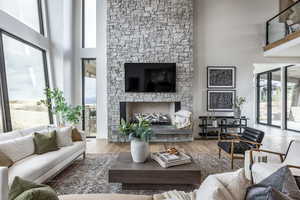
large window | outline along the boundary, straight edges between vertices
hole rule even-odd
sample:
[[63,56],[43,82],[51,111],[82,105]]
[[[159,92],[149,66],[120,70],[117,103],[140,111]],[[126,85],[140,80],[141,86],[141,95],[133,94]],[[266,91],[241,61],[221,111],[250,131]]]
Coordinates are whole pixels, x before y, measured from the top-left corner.
[[287,129],[293,130],[300,131],[300,67],[298,66],[292,66],[286,68],[286,125]]
[[95,137],[96,135],[96,60],[94,59],[83,59],[82,62],[83,79],[82,80],[83,90],[82,92],[83,98],[82,98],[84,110],[83,115],[83,128],[85,131],[87,135],[87,137]]
[[267,124],[268,123],[267,118],[268,120],[268,84],[267,86],[268,80],[268,74],[266,73],[267,74],[262,74],[258,76],[258,91],[259,91],[258,95],[259,99],[258,104],[259,112],[258,117],[258,122],[261,123]]
[[41,19],[42,13],[41,4],[41,0],[0,0],[0,9],[19,20],[20,21],[30,27],[39,32],[43,34],[42,20]]
[[82,45],[83,48],[96,48],[96,0],[82,0]]
[[276,126],[281,126],[281,109],[282,111],[281,104],[281,72],[278,68],[278,70],[275,70],[263,73],[258,75],[257,83],[258,89],[258,115],[257,119],[258,123]]
[[49,114],[47,107],[37,105],[38,100],[45,99],[44,89],[49,86],[48,85],[47,69],[45,59],[46,59],[44,51],[22,41],[7,34],[1,33],[3,50],[2,63],[0,67],[5,68],[6,80],[2,80],[2,85],[6,87],[1,89],[7,98],[4,102],[6,109],[9,110],[10,118],[6,116],[8,123],[7,129],[21,129],[39,126],[49,124],[52,120]]

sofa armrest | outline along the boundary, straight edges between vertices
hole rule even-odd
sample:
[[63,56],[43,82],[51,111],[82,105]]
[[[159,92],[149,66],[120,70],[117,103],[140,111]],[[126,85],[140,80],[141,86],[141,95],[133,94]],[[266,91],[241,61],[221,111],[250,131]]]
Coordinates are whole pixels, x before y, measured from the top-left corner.
[[0,200],[8,200],[8,189],[9,191],[8,182],[8,168],[4,167],[0,167]]

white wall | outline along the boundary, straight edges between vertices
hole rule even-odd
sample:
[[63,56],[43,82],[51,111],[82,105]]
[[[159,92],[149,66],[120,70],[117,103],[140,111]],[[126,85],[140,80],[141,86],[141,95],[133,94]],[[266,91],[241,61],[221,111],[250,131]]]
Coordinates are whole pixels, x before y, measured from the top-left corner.
[[265,41],[265,22],[270,18],[278,13],[278,1],[269,0],[195,0],[194,11],[194,66],[195,70],[194,83],[194,107],[195,121],[199,115],[205,115],[207,106],[206,97],[207,86],[206,81],[206,67],[210,65],[213,66],[224,66],[228,65],[237,67],[237,95],[246,97],[247,102],[243,109],[243,114],[250,118],[251,125],[255,122],[255,88],[253,71],[254,71],[253,63],[284,63],[299,62],[300,59],[292,58],[264,58],[262,49]]

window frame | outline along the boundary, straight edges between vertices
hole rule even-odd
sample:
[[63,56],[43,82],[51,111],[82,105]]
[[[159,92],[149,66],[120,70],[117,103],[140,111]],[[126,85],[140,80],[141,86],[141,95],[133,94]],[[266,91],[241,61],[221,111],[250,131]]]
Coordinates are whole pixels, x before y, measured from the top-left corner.
[[[256,120],[258,124],[270,126],[280,128],[281,126],[276,125],[272,124],[272,72],[279,71],[281,71],[281,68],[278,68],[263,72],[257,74],[257,96],[256,100],[257,104],[257,115]],[[264,123],[260,121],[260,76],[267,74],[267,123]],[[281,81],[282,83],[282,79],[281,77]],[[282,92],[284,92],[283,90]]]
[[284,122],[285,130],[292,131],[300,133],[300,130],[297,130],[288,128],[288,116],[287,101],[287,87],[288,79],[287,81],[288,77],[288,68],[296,66],[294,65],[288,65],[290,66],[286,66],[284,69],[285,82],[284,83],[285,88],[284,93],[285,97],[284,95],[285,104],[284,102],[285,111],[284,116],[285,117]]
[[[85,68],[84,61],[89,60],[95,60],[96,62],[96,58],[90,57],[88,58],[81,58],[81,63],[82,77],[81,75],[82,79],[82,130],[85,130]],[[86,138],[96,138],[96,136],[86,136]]]
[[[8,132],[13,130],[9,103],[9,93],[7,85],[7,79],[5,62],[4,53],[3,39],[3,35],[5,35],[9,37],[34,48],[41,51],[42,52],[43,66],[45,82],[45,88],[50,88],[49,73],[48,69],[47,60],[46,50],[43,49],[27,41],[12,34],[1,29],[0,30],[0,73],[1,71],[0,80],[0,101],[2,114],[3,128],[3,132]],[[51,111],[51,105],[48,109],[49,123],[53,125],[53,115]],[[46,97],[48,102],[51,103],[51,99],[47,97]]]

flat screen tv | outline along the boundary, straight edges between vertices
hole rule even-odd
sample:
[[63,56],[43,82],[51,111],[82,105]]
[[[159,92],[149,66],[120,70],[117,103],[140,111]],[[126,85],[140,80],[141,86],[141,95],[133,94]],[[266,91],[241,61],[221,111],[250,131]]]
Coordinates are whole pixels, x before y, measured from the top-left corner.
[[128,92],[176,92],[176,63],[125,63],[125,91]]

